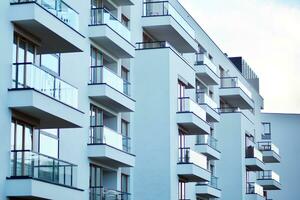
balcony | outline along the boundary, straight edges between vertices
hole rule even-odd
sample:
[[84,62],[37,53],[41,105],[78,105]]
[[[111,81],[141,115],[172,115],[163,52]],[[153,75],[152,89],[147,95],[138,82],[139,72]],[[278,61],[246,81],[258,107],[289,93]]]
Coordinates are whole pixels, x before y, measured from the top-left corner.
[[280,155],[279,154],[279,148],[275,146],[272,142],[268,141],[269,142],[258,142],[258,148],[263,154],[263,161],[266,163],[279,163],[281,159]]
[[126,137],[107,127],[103,126],[94,126],[90,128],[90,140],[88,146],[88,157],[93,160],[113,167],[133,167],[135,163],[135,156],[130,153],[130,138]]
[[177,120],[177,124],[178,124],[188,131],[188,134],[195,135],[205,134],[209,134],[210,130],[210,126],[209,125],[206,121],[206,113],[198,104],[188,97],[184,97],[182,98],[178,98],[178,105]]
[[8,93],[9,103],[8,108],[36,119],[36,128],[71,128],[82,127],[82,120],[84,113],[83,113],[77,109],[78,103],[78,89],[69,84],[57,77],[49,73],[43,69],[31,63],[18,63],[12,65],[12,86]]
[[111,189],[109,189],[102,187],[90,187],[90,193],[89,191],[90,196],[90,200],[130,200],[131,198],[131,194],[129,193],[119,191]]
[[18,27],[32,35],[37,38],[40,44],[38,49],[38,53],[44,54],[48,53],[69,52],[76,52],[83,51],[85,39],[79,32],[79,14],[65,3],[66,2],[60,0],[56,1],[50,0],[11,0],[10,12],[10,21]]
[[188,182],[192,182],[209,181],[211,177],[211,173],[208,171],[207,166],[207,160],[206,156],[203,155],[194,151],[189,148],[179,148],[179,160],[177,166],[177,173],[179,177],[184,179]]
[[221,191],[218,186],[218,178],[214,176],[211,176],[211,178],[210,182],[199,182],[196,186],[196,195],[203,198],[220,198],[221,196]]
[[125,26],[114,16],[110,12],[104,8],[91,8],[91,21],[89,27],[89,38],[107,51],[114,56],[118,58],[133,58],[135,54],[135,47],[131,43],[131,33],[129,29]]
[[270,170],[268,170],[264,171],[258,172],[257,177],[257,183],[263,187],[265,191],[266,190],[280,190],[281,188],[280,180],[280,176],[276,173],[275,172]]
[[198,48],[197,44],[195,40],[195,31],[178,11],[172,6],[170,2],[166,1],[154,1],[150,2],[143,2],[143,8],[142,27],[149,33],[154,36],[159,41],[167,41],[173,46],[181,53],[187,53],[196,52]]
[[[76,186],[77,166],[73,164],[47,156],[27,150],[17,150],[11,152],[11,173],[6,182],[6,196],[11,198],[50,199],[62,199],[66,197],[74,199],[83,199],[83,190],[78,189]],[[60,195],[64,194],[63,197]]]
[[261,152],[252,146],[250,146],[246,148],[245,156],[246,154],[245,164],[248,171],[263,171],[264,169],[264,167],[263,156]]
[[205,110],[207,115],[206,117],[208,122],[219,122],[220,120],[220,115],[217,110],[218,105],[217,104],[214,100],[207,95],[207,93],[203,92],[196,92],[196,99],[198,104]]
[[246,185],[246,198],[244,199],[249,200],[265,200],[265,198],[263,192],[263,187],[257,184],[258,183],[251,182],[247,182]]
[[253,109],[254,107],[254,103],[252,99],[252,94],[250,90],[236,77],[222,77],[221,80],[221,87],[219,93],[221,98],[228,102],[234,107],[238,107],[242,109]]
[[220,83],[220,81],[219,72],[217,67],[205,54],[201,53],[197,53],[196,56],[196,60],[195,65],[196,75],[207,85],[219,85]]
[[135,101],[129,97],[130,95],[130,83],[124,80],[112,71],[107,68],[103,66],[92,66],[90,69],[90,82],[88,88],[88,94],[90,98],[103,105],[117,112],[133,112],[135,109]]
[[210,160],[219,160],[221,156],[221,154],[219,150],[217,149],[217,145],[218,141],[213,136],[209,135],[201,135],[197,137],[196,148],[195,146],[196,151],[201,153],[205,155]]

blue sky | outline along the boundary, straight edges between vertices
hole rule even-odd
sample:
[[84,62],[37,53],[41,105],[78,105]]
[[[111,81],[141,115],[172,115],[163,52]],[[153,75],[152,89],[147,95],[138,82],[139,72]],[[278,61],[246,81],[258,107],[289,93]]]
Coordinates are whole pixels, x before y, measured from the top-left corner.
[[195,19],[217,44],[222,50],[232,56],[243,56],[260,78],[261,92],[265,100],[265,111],[270,112],[281,112],[300,113],[300,24],[300,0],[208,0],[179,0]]

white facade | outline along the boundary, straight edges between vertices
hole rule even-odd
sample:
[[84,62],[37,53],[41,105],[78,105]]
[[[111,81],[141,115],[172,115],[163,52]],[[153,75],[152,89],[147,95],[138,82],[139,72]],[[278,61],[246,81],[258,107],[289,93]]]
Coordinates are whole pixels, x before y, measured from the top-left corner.
[[[118,0],[66,1],[42,0],[6,0],[0,2],[0,20],[3,25],[0,40],[2,53],[0,57],[0,125],[3,131],[0,149],[0,199],[52,199],[129,200],[175,200],[239,199],[243,200],[262,199],[272,190],[279,189],[277,183],[264,178],[257,180],[264,172],[271,163],[280,162],[279,154],[261,149],[273,145],[259,145],[260,135],[263,131],[260,111],[263,107],[263,99],[259,93],[258,79],[250,68],[245,69],[224,54],[177,0],[162,1]],[[277,180],[277,174],[270,172],[270,176]]]
[[299,192],[297,188],[298,184],[299,173],[298,171],[299,167],[299,163],[297,157],[297,152],[299,152],[299,145],[296,143],[299,139],[299,124],[300,116],[299,114],[277,113],[262,113],[262,122],[270,123],[270,134],[271,140],[279,149],[282,161],[279,166],[278,164],[267,166],[272,170],[280,174],[280,182],[282,183],[282,187],[280,192],[271,192],[269,196],[270,199],[290,199],[288,198],[296,199],[300,198]]

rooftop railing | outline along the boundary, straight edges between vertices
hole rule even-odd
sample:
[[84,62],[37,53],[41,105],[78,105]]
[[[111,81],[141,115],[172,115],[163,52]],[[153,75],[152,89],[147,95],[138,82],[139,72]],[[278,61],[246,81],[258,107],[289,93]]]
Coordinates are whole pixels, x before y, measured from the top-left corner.
[[252,99],[252,94],[250,90],[237,78],[239,77],[222,77],[221,80],[221,88],[239,88],[243,91],[244,91],[247,96]]
[[263,187],[254,182],[247,182],[246,185],[246,194],[257,194],[261,196],[264,196],[263,191]]
[[278,174],[271,170],[267,170],[263,171],[259,171],[257,174],[257,179],[268,180],[274,180],[278,182],[279,184],[280,182],[280,176]]
[[91,66],[90,69],[90,84],[102,84],[104,83],[112,87],[118,91],[127,95],[128,96],[130,96],[130,83],[127,81],[123,79],[116,74],[115,73],[104,66]]
[[120,134],[113,130],[105,126],[100,125],[98,126],[91,126],[90,129],[90,139],[89,144],[106,144],[108,145],[124,151],[128,153],[130,153],[130,138],[121,134]]
[[10,3],[13,4],[35,3],[37,4],[55,16],[61,21],[65,23],[71,27],[78,31],[79,29],[79,15],[76,11],[63,1],[61,0],[10,0]]
[[189,112],[193,113],[203,120],[206,121],[206,114],[205,110],[202,109],[199,104],[198,104],[191,99],[192,98],[186,97],[181,97],[179,98],[178,99],[178,112]]
[[189,24],[179,13],[168,1],[152,1],[150,2],[144,2],[143,5],[143,16],[149,17],[156,16],[172,16],[189,35],[193,38],[195,38],[195,32],[194,30]]
[[12,89],[22,89],[31,88],[36,90],[61,102],[76,108],[78,107],[78,89],[69,84],[57,77],[53,75],[41,68],[31,63],[16,63],[12,65]]
[[198,153],[194,151],[189,148],[179,148],[179,163],[185,163],[189,164],[191,163],[196,165],[202,168],[207,170],[207,157],[200,153]]
[[279,155],[279,148],[275,146],[272,142],[268,141],[270,142],[258,142],[258,149],[261,151],[272,151]]
[[119,34],[125,39],[130,42],[131,40],[131,33],[129,29],[123,24],[105,8],[91,8],[91,20],[90,25],[101,25],[105,24],[107,25],[117,33]]
[[23,178],[28,177],[37,179],[45,181],[56,184],[59,184],[72,187],[76,187],[77,166],[68,162],[64,161],[54,158],[38,153],[28,150],[11,150],[11,178]]
[[111,189],[108,189],[101,186],[97,186],[99,187],[90,187],[89,192],[90,198],[88,199],[93,200],[130,200],[131,198],[131,194],[126,192],[123,192]]

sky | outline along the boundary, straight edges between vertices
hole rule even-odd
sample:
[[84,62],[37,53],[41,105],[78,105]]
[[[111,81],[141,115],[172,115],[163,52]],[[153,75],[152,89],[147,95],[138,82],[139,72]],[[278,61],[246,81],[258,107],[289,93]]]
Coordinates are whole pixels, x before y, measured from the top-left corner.
[[179,0],[184,7],[189,11],[194,18],[223,51],[230,56],[243,56],[247,62],[260,78],[260,92],[264,99],[264,112],[277,112],[300,113],[300,0],[199,0]]

